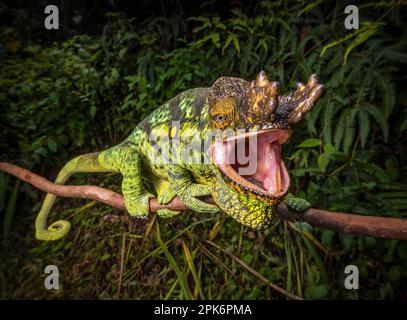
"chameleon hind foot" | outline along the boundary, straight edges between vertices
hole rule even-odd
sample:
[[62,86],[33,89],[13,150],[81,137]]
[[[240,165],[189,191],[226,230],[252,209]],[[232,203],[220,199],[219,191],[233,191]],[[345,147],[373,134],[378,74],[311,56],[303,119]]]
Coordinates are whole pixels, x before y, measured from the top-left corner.
[[[166,189],[168,190],[160,190],[162,191],[158,193],[157,199],[160,204],[167,204],[171,202],[174,198],[177,195],[175,191],[171,189]],[[182,213],[182,211],[171,210],[166,208],[161,209],[157,210],[157,215],[161,218],[169,218],[173,217]]]
[[149,200],[150,198],[154,198],[156,197],[152,194],[150,193],[146,193],[142,195],[132,196],[128,194],[124,196],[125,200],[125,205],[128,212],[131,216],[134,216],[140,218],[147,218],[150,212]]
[[167,204],[171,202],[177,194],[173,189],[168,181],[163,179],[161,179],[154,183],[155,189],[157,193],[157,199],[160,204]]
[[[168,181],[164,179],[160,179],[154,182],[154,187],[156,191],[157,195],[157,201],[161,204],[167,204],[171,202],[177,194],[173,189]],[[182,213],[182,211],[171,210],[166,208],[161,209],[157,210],[157,215],[161,218],[169,218],[173,217]]]

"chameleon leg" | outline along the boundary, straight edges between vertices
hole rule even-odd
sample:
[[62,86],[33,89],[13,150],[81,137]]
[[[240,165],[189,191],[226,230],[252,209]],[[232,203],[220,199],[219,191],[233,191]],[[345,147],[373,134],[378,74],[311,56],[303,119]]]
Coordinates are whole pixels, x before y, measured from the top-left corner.
[[307,209],[311,207],[311,204],[306,200],[301,198],[295,197],[290,193],[286,195],[283,201],[283,203],[287,205],[290,209],[300,212],[306,211]]
[[212,194],[212,189],[208,186],[203,184],[193,183],[189,172],[185,169],[179,166],[174,165],[169,168],[168,173],[169,182],[174,190],[181,199],[189,209],[199,212],[205,213],[206,212],[211,213],[215,213],[220,211],[219,207],[215,205],[209,204],[205,202],[198,199],[197,197],[202,196],[207,196]]
[[154,187],[157,193],[157,199],[160,204],[168,204],[177,194],[173,189],[170,184],[169,181],[162,179],[156,179],[158,180],[154,183]]
[[[44,201],[35,223],[36,231],[36,238],[39,240],[51,241],[60,239],[69,232],[71,226],[69,222],[64,220],[60,220],[53,223],[47,228],[47,217],[55,201],[56,197],[55,195],[48,193],[47,194]],[[91,153],[76,157],[67,163],[59,173],[55,181],[56,184],[64,184],[72,174],[82,172],[111,172],[100,165],[97,158],[99,153]]]
[[[304,212],[305,211],[312,206],[311,205],[310,203],[304,199],[296,197],[295,198],[291,193],[287,194],[283,201],[290,209],[300,212]],[[300,221],[296,221],[294,224],[300,231],[304,232],[308,232],[312,230],[312,226],[305,222]]]
[[141,158],[139,153],[134,149],[126,144],[121,144],[100,153],[99,158],[99,162],[105,167],[118,171],[123,175],[122,186],[122,191],[125,201],[126,208],[130,215],[139,217],[140,218],[146,218],[149,213],[149,199],[156,197],[147,191],[142,183],[141,166]]
[[[160,204],[167,204],[177,195],[176,193],[172,188],[170,183],[166,180],[162,179],[158,179],[154,184],[155,189],[157,193],[157,199]],[[168,209],[164,208],[166,209],[159,209],[157,212],[158,216],[162,218],[170,218],[181,213],[183,211],[177,211]]]

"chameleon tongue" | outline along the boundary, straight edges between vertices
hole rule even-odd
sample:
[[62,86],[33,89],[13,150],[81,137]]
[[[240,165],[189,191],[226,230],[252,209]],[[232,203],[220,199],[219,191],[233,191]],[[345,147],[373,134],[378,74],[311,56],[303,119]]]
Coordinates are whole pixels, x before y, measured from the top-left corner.
[[277,166],[276,175],[276,189],[279,191],[281,191],[281,178],[280,169],[280,165],[278,162]]

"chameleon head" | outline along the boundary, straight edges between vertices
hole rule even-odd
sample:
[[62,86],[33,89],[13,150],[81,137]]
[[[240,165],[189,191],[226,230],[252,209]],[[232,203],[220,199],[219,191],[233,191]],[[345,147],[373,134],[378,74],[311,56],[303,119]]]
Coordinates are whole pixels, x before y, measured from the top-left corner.
[[311,110],[314,104],[324,91],[324,86],[318,83],[317,75],[311,75],[307,84],[298,83],[295,91],[287,96],[279,96],[280,86],[278,82],[270,82],[262,70],[255,80],[250,83],[239,78],[221,78],[216,81],[211,88],[208,95],[209,113],[212,128],[221,133],[214,135],[217,137],[212,144],[212,162],[219,171],[219,175],[228,187],[252,201],[256,200],[259,209],[261,201],[273,206],[286,194],[290,185],[290,178],[281,156],[281,145],[289,139],[293,128],[303,117],[305,113]]

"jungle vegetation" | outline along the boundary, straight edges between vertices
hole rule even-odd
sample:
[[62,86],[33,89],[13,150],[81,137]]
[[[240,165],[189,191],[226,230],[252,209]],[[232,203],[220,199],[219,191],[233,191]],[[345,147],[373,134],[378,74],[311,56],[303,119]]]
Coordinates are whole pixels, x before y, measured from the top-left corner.
[[[344,27],[346,1],[256,1],[246,4],[242,1],[143,1],[54,1],[60,11],[61,29],[48,31],[43,26],[47,1],[15,1],[10,5],[1,4],[0,51],[0,160],[18,164],[52,180],[65,162],[77,155],[104,149],[122,141],[139,121],[168,99],[189,88],[210,85],[223,74],[251,79],[263,68],[271,78],[280,82],[284,92],[294,88],[296,81],[305,81],[312,72],[318,74],[328,91],[296,130],[283,152],[292,180],[291,192],[307,199],[315,207],[327,210],[407,218],[406,106],[407,102],[405,65],[407,61],[406,5],[401,1],[351,2],[359,7],[360,29],[348,30]],[[170,220],[139,221],[105,205],[83,200],[59,199],[50,219],[64,218],[73,222],[73,229],[65,239],[55,242],[40,242],[34,239],[34,221],[45,194],[6,174],[0,174],[0,298],[57,299],[70,298],[115,299],[286,299],[269,287],[260,276],[296,295],[309,299],[407,299],[407,242],[349,235],[317,228],[305,231],[288,222],[281,222],[266,231],[255,231],[242,226],[224,215],[198,215],[191,212]],[[98,185],[120,192],[120,177],[113,175],[89,175],[76,175],[69,183]],[[43,285],[45,265],[59,265],[61,284],[60,290],[46,290]],[[360,274],[360,290],[346,290],[343,285],[345,265],[358,265]],[[243,265],[205,241],[210,241],[243,261]]]

